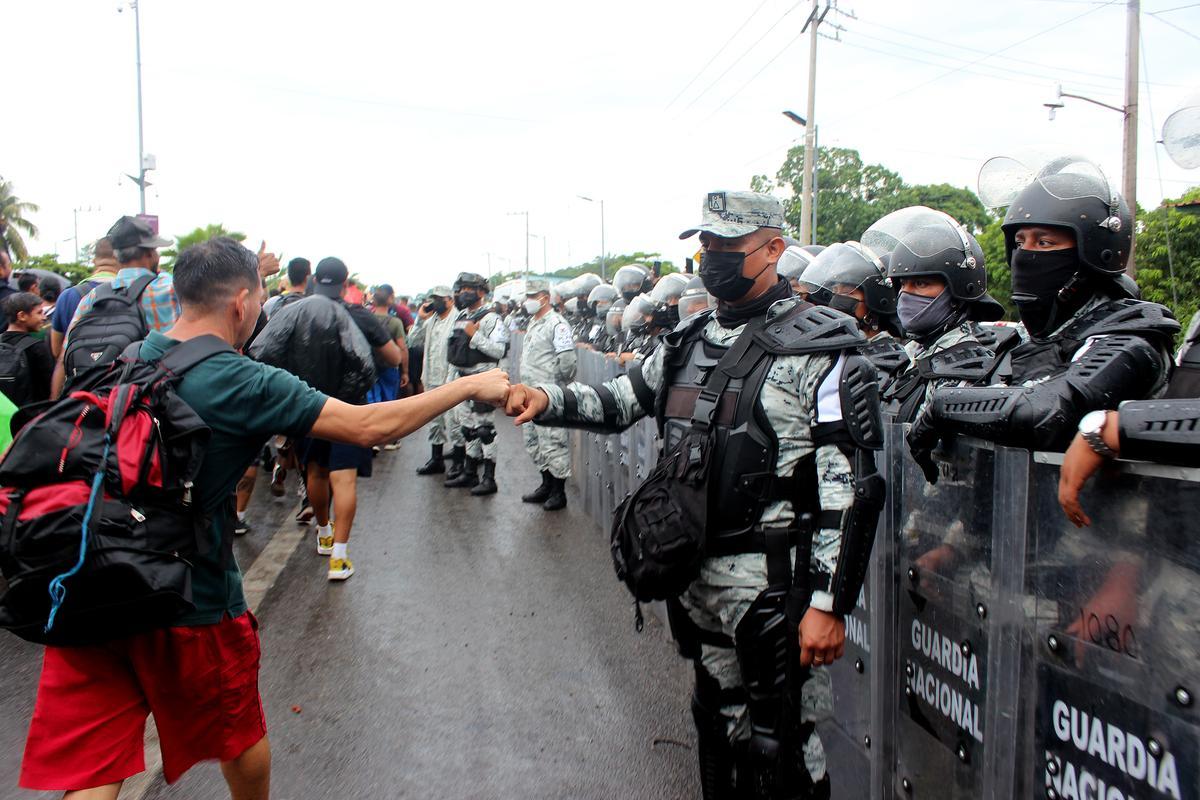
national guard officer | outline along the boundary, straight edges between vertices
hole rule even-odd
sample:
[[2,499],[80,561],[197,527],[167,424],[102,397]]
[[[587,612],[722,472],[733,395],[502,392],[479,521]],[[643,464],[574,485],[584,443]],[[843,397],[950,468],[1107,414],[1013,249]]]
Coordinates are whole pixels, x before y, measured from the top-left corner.
[[588,294],[587,305],[591,312],[591,323],[581,340],[592,348],[600,352],[604,352],[608,350],[610,336],[607,329],[606,322],[608,311],[618,297],[616,289],[608,284],[599,284]]
[[[528,384],[555,384],[564,386],[574,379],[576,371],[576,358],[574,337],[567,321],[550,307],[548,282],[540,279],[528,279],[526,286],[525,310],[530,316],[530,322],[525,335],[521,359],[521,380]],[[523,428],[525,448],[541,474],[542,482],[538,488],[522,497],[524,503],[541,503],[545,510],[559,510],[566,507],[565,482],[570,476],[570,451],[566,429],[530,425]]]
[[[799,301],[774,269],[784,250],[782,204],[770,195],[751,192],[714,192],[707,195],[701,223],[680,236],[700,235],[703,252],[699,274],[720,305],[685,318],[645,362],[634,362],[628,373],[603,385],[513,387],[507,411],[519,420],[615,432],[653,413],[665,440],[659,465],[618,511],[614,547],[634,546],[633,533],[675,537],[675,543],[698,541],[695,559],[679,564],[651,558],[662,570],[658,596],[670,598],[672,628],[683,654],[693,660],[697,677],[693,705],[705,798],[829,798],[824,751],[814,725],[831,710],[830,682],[824,667],[843,654],[845,637],[844,616],[854,607],[861,589],[885,487],[873,460],[882,435],[875,370],[856,350],[865,340],[850,316]],[[639,597],[656,595],[655,578],[643,565],[613,558],[629,570],[619,573]]]
[[[410,348],[423,347],[423,381],[428,390],[447,383],[450,370],[447,354],[449,339],[459,312],[453,305],[453,294],[447,286],[435,286],[427,294],[427,299],[418,309],[418,322],[409,334]],[[460,427],[452,423],[453,415],[449,412],[437,417],[431,422],[428,437],[431,447],[431,456],[428,462],[417,469],[418,475],[444,474],[444,445],[449,441],[452,446],[452,458],[461,464],[465,456],[464,442]]]
[[[508,332],[500,317],[484,302],[489,290],[487,279],[477,273],[462,272],[453,286],[455,305],[460,310],[447,343],[447,357],[451,366],[450,379],[486,371],[496,367],[507,350]],[[465,442],[465,458],[460,475],[446,479],[444,486],[470,488],[473,495],[480,496],[497,492],[495,480],[496,451],[493,407],[469,401],[456,408],[457,422]],[[482,478],[477,474],[481,464],[483,468]]]
[[980,188],[985,201],[1010,203],[1002,228],[1012,275],[1012,297],[1030,339],[1011,350],[1011,385],[939,389],[909,434],[909,443],[931,480],[937,477],[928,454],[942,435],[961,433],[1016,447],[1063,450],[1068,445],[1081,418],[1089,411],[1107,408],[1120,401],[1155,398],[1163,391],[1169,375],[1173,340],[1180,327],[1166,307],[1137,299],[1137,287],[1124,273],[1132,243],[1133,219],[1129,208],[1098,167],[1090,162],[1069,156],[1056,159],[1041,168],[1015,198],[991,194],[990,184],[1011,186],[1010,159],[994,160],[981,169]]

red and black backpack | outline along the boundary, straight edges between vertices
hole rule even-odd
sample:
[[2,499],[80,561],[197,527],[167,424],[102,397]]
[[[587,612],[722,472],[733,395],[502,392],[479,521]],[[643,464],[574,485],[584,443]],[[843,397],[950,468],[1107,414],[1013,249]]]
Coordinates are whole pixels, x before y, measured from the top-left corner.
[[97,370],[60,400],[23,409],[13,421],[15,437],[0,466],[0,626],[30,641],[58,645],[91,644],[166,625],[192,608],[191,561],[215,545],[208,537],[210,517],[193,503],[192,486],[209,443],[210,429],[175,391],[182,374],[201,361],[233,348],[215,336],[201,336],[172,347],[159,361],[142,361],[138,356],[139,341],[129,346],[107,370]]

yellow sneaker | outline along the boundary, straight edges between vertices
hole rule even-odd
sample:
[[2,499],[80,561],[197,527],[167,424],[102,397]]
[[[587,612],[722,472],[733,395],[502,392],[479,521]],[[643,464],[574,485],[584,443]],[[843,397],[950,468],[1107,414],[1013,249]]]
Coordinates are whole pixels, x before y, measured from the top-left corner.
[[330,524],[330,533],[326,536],[321,536],[318,529],[317,542],[317,555],[328,556],[332,555],[334,542],[333,523]]
[[348,559],[339,559],[331,558],[329,563],[328,580],[333,581],[342,581],[346,580],[354,574],[354,568],[352,562]]

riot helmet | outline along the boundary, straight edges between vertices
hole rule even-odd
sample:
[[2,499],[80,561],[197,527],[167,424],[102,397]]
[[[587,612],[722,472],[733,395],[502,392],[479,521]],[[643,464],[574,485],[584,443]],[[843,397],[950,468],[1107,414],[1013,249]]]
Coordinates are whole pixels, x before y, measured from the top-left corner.
[[487,279],[476,273],[460,272],[453,285],[454,301],[456,308],[465,310],[473,307],[488,294],[489,286]]
[[579,315],[579,299],[576,297],[571,297],[564,303],[564,310],[566,315],[571,318],[577,318]]
[[[570,296],[574,296],[578,297],[582,300],[586,301],[591,291],[605,282],[597,275],[593,273],[583,273],[570,281],[571,287]],[[564,289],[564,296],[568,295]]]
[[980,170],[979,195],[988,206],[1007,205],[1008,209],[1001,226],[1012,275],[1012,298],[1031,337],[1048,336],[1100,290],[1107,295],[1128,296],[1128,285],[1120,281],[1132,246],[1132,218],[1127,205],[1096,164],[1076,156],[1054,157],[1034,172],[1015,159],[1004,157],[990,159]]
[[790,245],[785,250],[776,266],[777,274],[788,281],[792,288],[793,292],[801,293],[802,289],[799,278],[811,263],[814,257],[798,245]]
[[690,280],[687,275],[680,273],[671,273],[661,277],[650,293],[650,298],[655,306],[653,325],[670,330],[675,328],[680,320],[679,299]]
[[874,251],[888,253],[887,275],[898,288],[900,278],[923,276],[940,276],[945,282],[952,297],[962,301],[982,300],[986,295],[987,277],[983,251],[976,239],[951,217],[943,212],[921,206],[912,206],[892,212],[874,223],[863,235],[862,242]]
[[[805,271],[800,282],[808,294],[808,300],[819,305],[825,305],[855,317],[859,301],[865,305],[866,312],[859,322],[866,327],[897,331],[896,310],[896,292],[874,252],[855,241],[830,245],[822,251]],[[856,291],[862,294],[861,299],[852,295]]]
[[650,291],[652,284],[649,270],[644,266],[637,264],[632,264],[620,268],[613,277],[613,285],[627,303],[639,294]]
[[1028,226],[1044,226],[1070,229],[1074,233],[1078,260],[1083,267],[1105,278],[1123,274],[1131,248],[1133,233],[1133,220],[1128,205],[1098,166],[1085,158],[1067,155],[1052,159],[1033,173],[1017,160],[1006,157],[993,158],[984,164],[979,174],[979,194],[985,204],[994,207],[1009,206],[1001,227],[1005,236],[1006,256],[1011,264],[1014,250],[1018,249],[1015,238],[1018,229]]
[[716,308],[717,300],[705,288],[702,280],[697,276],[689,280],[679,299],[678,307],[680,318],[685,319],[708,308]]
[[603,319],[607,314],[609,309],[618,298],[617,290],[613,286],[606,284],[601,284],[592,289],[587,298],[587,305],[598,318]]
[[655,305],[648,294],[643,293],[636,296],[633,300],[628,302],[622,313],[621,329],[628,334],[637,334],[645,332],[654,320]]
[[606,330],[610,336],[616,336],[622,331],[622,320],[626,305],[626,303],[623,299],[619,298],[613,302],[608,311],[605,320]]
[[825,246],[814,244],[802,245],[800,248],[814,257],[818,255],[826,249]]

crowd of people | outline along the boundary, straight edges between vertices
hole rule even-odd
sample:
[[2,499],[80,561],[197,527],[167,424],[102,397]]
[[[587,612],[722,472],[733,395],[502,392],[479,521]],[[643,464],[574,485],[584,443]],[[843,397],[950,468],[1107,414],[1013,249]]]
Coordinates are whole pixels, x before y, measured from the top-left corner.
[[[1071,523],[1089,525],[1078,492],[1105,459],[1121,456],[1195,464],[1200,426],[1163,428],[1161,419],[1196,416],[1200,351],[1195,323],[1175,354],[1179,324],[1163,306],[1143,301],[1126,273],[1134,223],[1128,206],[1089,163],[1064,158],[1016,183],[1002,227],[1019,325],[989,293],[983,250],[968,229],[941,211],[915,205],[883,216],[853,241],[808,246],[786,236],[783,205],[767,193],[715,191],[705,197],[700,221],[679,238],[700,237],[699,270],[665,274],[640,263],[622,266],[609,282],[591,273],[557,283],[528,277],[519,297],[496,297],[486,277],[466,271],[409,302],[381,284],[364,305],[346,302],[351,273],[338,257],[288,263],[286,289],[265,301],[264,279],[281,269],[275,256],[219,238],[181,252],[172,275],[158,269],[161,240],[138,218],[122,217],[99,246],[93,276],[59,296],[48,351],[34,355],[26,339],[44,325],[40,297],[18,291],[2,301],[10,325],[1,342],[29,363],[0,387],[17,407],[72,391],[99,368],[131,358],[155,360],[196,337],[214,336],[224,347],[182,375],[177,391],[214,432],[196,486],[214,544],[249,531],[245,513],[259,466],[270,465],[274,492],[293,469],[304,475],[301,520],[311,515],[317,553],[329,557],[328,579],[345,580],[355,573],[347,551],[356,512],[356,480],[370,476],[375,455],[424,425],[431,454],[417,472],[481,499],[498,492],[496,409],[515,417],[541,483],[521,499],[551,512],[565,508],[571,460],[566,428],[616,433],[649,416],[661,433],[658,467],[618,507],[612,534],[617,573],[639,601],[665,600],[673,637],[696,670],[692,705],[704,798],[828,798],[832,789],[817,724],[833,702],[827,667],[845,653],[845,619],[860,599],[886,486],[875,460],[886,420],[908,424],[908,447],[931,484],[939,480],[938,443],[959,434],[1022,448],[1066,450],[1059,499]],[[48,647],[21,782],[34,789],[103,789],[80,797],[111,797],[140,764],[140,724],[151,709],[158,720],[168,782],[202,758],[220,758],[234,798],[267,796],[269,748],[257,692],[257,643],[236,564],[221,560],[219,545],[194,566],[195,609],[166,626],[101,648]],[[582,351],[601,352],[621,365],[619,378],[593,386],[575,380]],[[518,384],[499,370],[518,334],[521,338]],[[952,531],[930,560],[953,561],[962,545]],[[76,709],[94,707],[105,724],[81,725]],[[196,680],[183,701],[170,699],[179,682]],[[225,718],[190,713],[210,700]],[[212,652],[239,653],[214,666]]]

